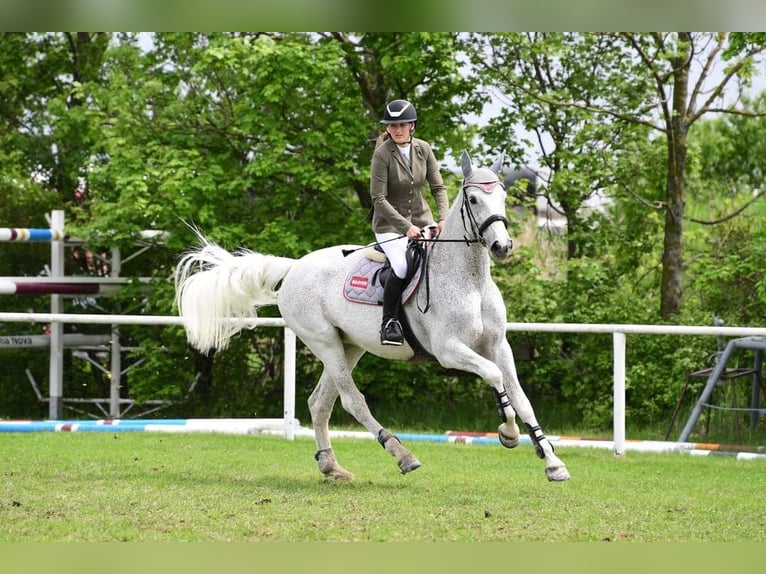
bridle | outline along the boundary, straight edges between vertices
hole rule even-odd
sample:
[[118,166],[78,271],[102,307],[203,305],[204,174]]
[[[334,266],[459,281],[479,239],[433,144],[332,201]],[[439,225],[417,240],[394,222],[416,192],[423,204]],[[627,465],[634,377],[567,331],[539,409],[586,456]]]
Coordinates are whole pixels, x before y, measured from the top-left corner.
[[466,190],[472,187],[478,188],[484,193],[488,194],[493,192],[496,185],[503,186],[499,181],[489,182],[467,182],[464,180],[462,187],[463,194],[462,195],[461,216],[463,221],[463,226],[466,233],[472,235],[472,238],[464,237],[465,243],[477,242],[486,248],[487,244],[483,234],[489,226],[498,221],[502,222],[507,230],[508,225],[508,219],[502,214],[492,214],[479,224],[471,208],[469,196]]

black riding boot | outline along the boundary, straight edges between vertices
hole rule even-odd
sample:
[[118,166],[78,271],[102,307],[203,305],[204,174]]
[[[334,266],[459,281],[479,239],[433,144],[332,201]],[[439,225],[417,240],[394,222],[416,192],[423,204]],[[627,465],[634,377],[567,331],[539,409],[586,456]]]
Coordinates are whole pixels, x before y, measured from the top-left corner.
[[403,345],[403,334],[401,325],[397,318],[402,294],[406,282],[393,273],[391,273],[385,284],[383,298],[383,316],[380,334],[381,336],[381,344],[399,346]]

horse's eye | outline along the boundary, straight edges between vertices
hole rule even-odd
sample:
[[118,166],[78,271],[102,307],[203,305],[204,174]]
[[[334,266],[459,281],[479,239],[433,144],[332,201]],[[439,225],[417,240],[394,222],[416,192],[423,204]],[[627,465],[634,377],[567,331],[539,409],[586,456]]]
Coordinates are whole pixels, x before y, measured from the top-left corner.
[[471,204],[476,204],[478,200],[477,200],[475,196],[471,195],[473,196],[470,196],[469,201]]

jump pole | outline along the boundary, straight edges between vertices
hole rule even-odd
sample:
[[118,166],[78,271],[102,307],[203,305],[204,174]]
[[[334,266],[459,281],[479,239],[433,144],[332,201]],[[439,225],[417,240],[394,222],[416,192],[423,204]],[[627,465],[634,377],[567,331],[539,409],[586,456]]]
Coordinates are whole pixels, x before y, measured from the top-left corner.
[[122,284],[126,284],[128,280],[122,281],[109,278],[96,277],[76,278],[67,277],[57,278],[40,276],[42,277],[6,277],[0,278],[0,295],[48,295],[55,294],[72,296],[83,295],[109,295],[117,292]]
[[14,241],[49,242],[64,239],[64,233],[63,228],[40,229],[28,228],[0,228],[0,241]]

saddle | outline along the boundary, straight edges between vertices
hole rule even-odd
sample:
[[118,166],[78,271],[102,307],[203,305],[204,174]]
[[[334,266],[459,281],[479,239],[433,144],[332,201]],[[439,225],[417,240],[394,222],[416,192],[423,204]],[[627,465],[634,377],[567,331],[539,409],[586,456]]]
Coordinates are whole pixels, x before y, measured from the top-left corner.
[[[367,247],[364,251],[364,255],[348,273],[343,284],[343,295],[345,299],[351,302],[373,305],[382,305],[384,287],[392,272],[391,266],[379,245],[374,244]],[[417,290],[421,280],[423,271],[422,263],[432,245],[429,241],[425,248],[421,242],[411,241],[408,246],[406,254],[408,271],[401,301],[402,305],[408,301]]]
[[[364,252],[364,256],[352,268],[347,275],[344,282],[343,295],[346,300],[357,303],[382,306],[384,286],[393,271],[385,255],[380,247],[376,244],[368,247]],[[401,301],[402,305],[409,300],[417,290],[427,266],[427,255],[433,244],[427,241],[425,248],[421,242],[411,241],[406,252],[408,271]],[[434,357],[425,349],[412,332],[406,313],[402,307],[399,313],[399,320],[402,326],[404,336],[415,354],[414,360],[436,361]],[[427,229],[425,237],[431,238],[431,230]]]

